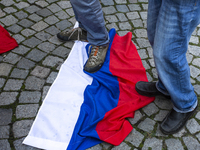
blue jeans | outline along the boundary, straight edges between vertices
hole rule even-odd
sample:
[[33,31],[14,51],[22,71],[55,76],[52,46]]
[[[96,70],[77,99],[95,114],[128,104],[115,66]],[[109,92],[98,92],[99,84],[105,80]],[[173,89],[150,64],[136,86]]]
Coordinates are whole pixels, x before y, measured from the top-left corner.
[[190,38],[194,30],[200,22],[200,0],[149,0],[148,10],[147,25],[148,38],[153,49],[153,54],[156,67],[158,75],[157,89],[161,92],[167,95],[170,95],[174,106],[173,108],[178,112],[183,112],[181,113],[192,111],[197,105],[197,97],[194,91],[194,89],[190,81],[190,69],[188,63],[186,59],[186,54]]
[[79,22],[79,27],[84,28],[87,32],[87,40],[88,40],[90,44],[98,46],[105,45],[109,43],[109,38],[108,33],[105,27],[105,23],[101,6],[99,0],[70,0],[72,7],[73,8],[76,20]]

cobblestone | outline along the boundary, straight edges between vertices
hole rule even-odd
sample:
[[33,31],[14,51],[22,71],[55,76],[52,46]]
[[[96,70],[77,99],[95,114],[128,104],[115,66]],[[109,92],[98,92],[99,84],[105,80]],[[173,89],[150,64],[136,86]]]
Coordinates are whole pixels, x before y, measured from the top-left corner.
[[[18,47],[6,53],[0,54],[0,134],[0,150],[38,150],[40,149],[21,144],[28,133],[37,113],[51,86],[55,80],[62,64],[67,58],[74,44],[73,41],[64,43],[58,40],[56,34],[62,31],[65,31],[72,28],[76,21],[72,7],[69,0],[62,1],[58,0],[0,0],[0,25],[3,26],[18,43]],[[161,133],[160,128],[160,124],[167,114],[169,113],[173,106],[171,101],[161,96],[157,96],[154,102],[140,109],[135,111],[134,118],[127,118],[133,127],[132,131],[120,145],[114,146],[105,142],[88,149],[89,150],[148,150],[146,149],[159,150],[165,149],[172,150],[194,150],[200,149],[200,113],[198,108],[196,113],[189,120],[184,128],[176,134],[168,135]],[[158,75],[155,66],[153,55],[153,51],[147,37],[147,20],[148,0],[100,0],[105,19],[105,23],[107,30],[115,28],[118,35],[122,36],[132,31],[132,40],[136,47],[146,72],[148,80],[153,82],[158,80]],[[200,24],[192,34],[189,43],[188,51],[186,55],[187,60],[190,67],[191,78],[191,82],[199,100],[200,92],[200,40]]]

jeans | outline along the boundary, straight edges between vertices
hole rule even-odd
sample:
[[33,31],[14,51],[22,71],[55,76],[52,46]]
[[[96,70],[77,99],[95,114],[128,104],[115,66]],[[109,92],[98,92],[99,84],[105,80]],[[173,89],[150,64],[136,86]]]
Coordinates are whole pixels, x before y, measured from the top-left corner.
[[105,23],[101,6],[99,0],[70,0],[72,7],[73,8],[76,20],[79,22],[79,27],[84,28],[87,32],[87,40],[88,40],[90,44],[97,46],[105,45],[109,43],[109,38],[108,33],[105,27]]
[[193,110],[197,105],[197,97],[194,91],[194,89],[190,81],[190,69],[186,58],[186,54],[190,38],[194,30],[200,22],[200,0],[149,0],[148,10],[147,25],[148,38],[151,45],[153,49],[153,53],[155,64],[158,74],[157,89],[164,94],[171,96],[171,99],[174,106],[173,109],[179,112],[185,113]]

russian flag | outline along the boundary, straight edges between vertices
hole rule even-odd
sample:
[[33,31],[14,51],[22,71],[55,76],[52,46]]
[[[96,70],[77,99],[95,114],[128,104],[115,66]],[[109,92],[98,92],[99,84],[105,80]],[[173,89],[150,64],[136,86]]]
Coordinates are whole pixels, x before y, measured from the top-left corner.
[[135,89],[135,84],[139,81],[147,81],[146,73],[135,46],[131,41],[132,33],[130,32],[121,37],[117,35],[115,29],[111,29],[109,35],[111,40],[104,64],[100,70],[92,74],[83,71],[83,67],[88,58],[88,43],[77,41],[71,51],[70,55],[66,61],[62,66],[56,79],[50,89],[44,101],[34,122],[29,134],[22,143],[43,149],[56,150],[83,150],[93,146],[102,142],[106,142],[114,145],[118,145],[123,141],[133,128],[127,118],[134,118],[134,111],[135,111],[152,102],[155,98],[149,98],[138,94]]

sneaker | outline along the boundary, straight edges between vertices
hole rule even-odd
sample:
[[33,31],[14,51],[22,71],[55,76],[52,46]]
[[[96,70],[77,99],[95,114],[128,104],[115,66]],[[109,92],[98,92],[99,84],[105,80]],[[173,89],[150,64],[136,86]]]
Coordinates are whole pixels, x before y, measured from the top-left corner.
[[90,45],[90,48],[89,46],[88,50],[90,54],[88,59],[84,67],[84,70],[90,73],[93,73],[99,70],[102,66],[104,62],[106,55],[109,45],[109,44],[105,46],[98,46]]
[[75,28],[64,32],[61,32],[57,34],[57,38],[62,41],[75,41],[73,40],[86,41],[87,39],[87,31],[82,28],[78,27],[79,28]]

